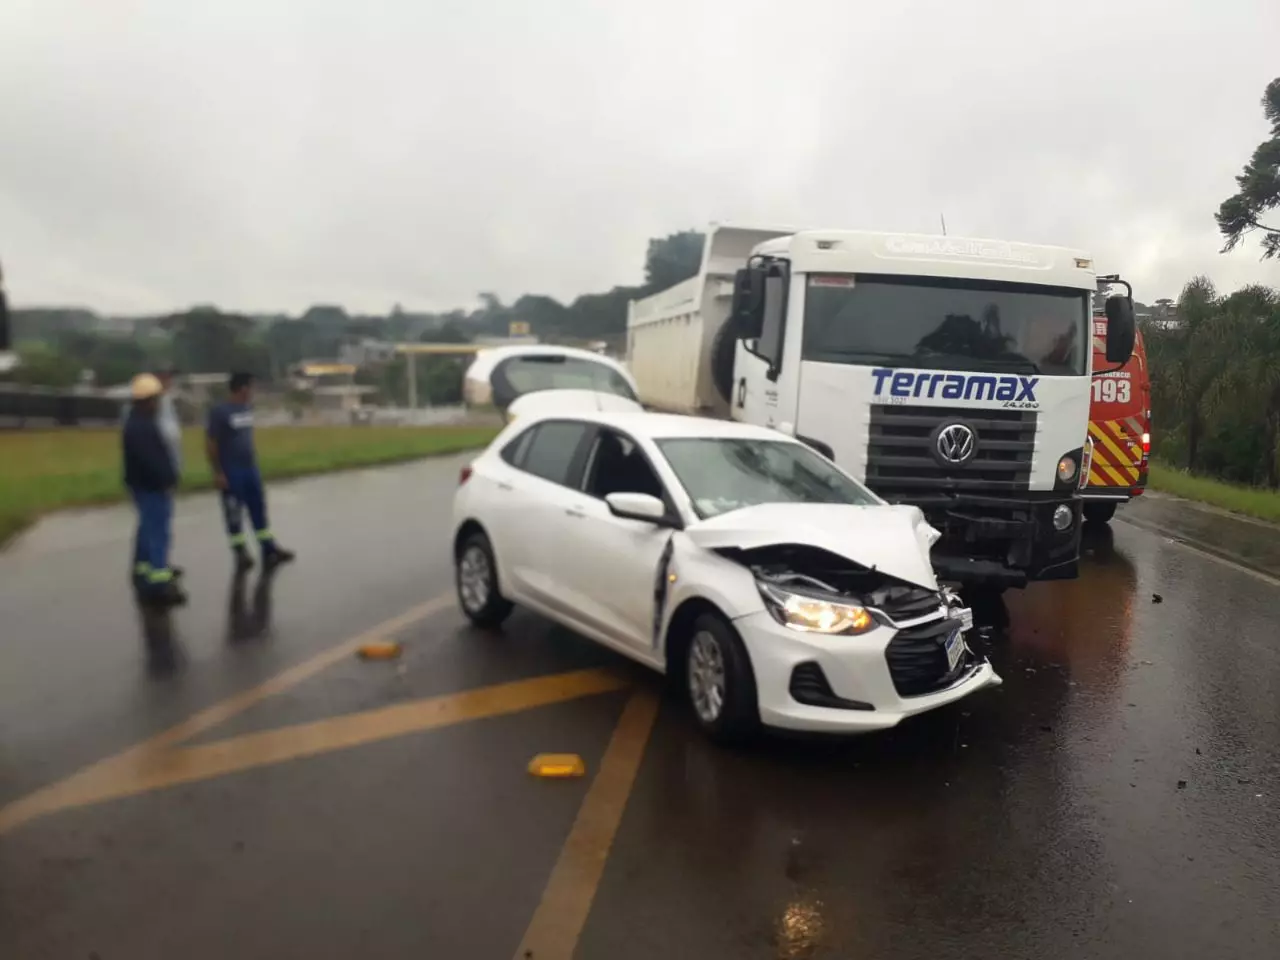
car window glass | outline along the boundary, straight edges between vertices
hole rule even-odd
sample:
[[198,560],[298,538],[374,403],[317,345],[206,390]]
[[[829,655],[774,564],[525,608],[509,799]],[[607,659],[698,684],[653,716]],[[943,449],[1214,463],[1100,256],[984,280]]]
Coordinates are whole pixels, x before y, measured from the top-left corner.
[[693,502],[696,511],[703,518],[750,506],[773,503],[839,503],[865,505],[878,503],[874,495],[809,448],[799,443],[720,438],[681,438],[657,441],[660,449]]
[[554,354],[536,354],[509,358],[499,363],[491,375],[493,400],[496,406],[505,407],[521,396],[531,393],[555,389],[578,389],[613,394],[635,401],[637,397],[625,377],[610,365],[587,359]]
[[503,447],[500,453],[501,458],[509,464],[518,468],[522,467],[524,458],[527,452],[532,437],[537,428],[525,430]]
[[574,456],[585,434],[586,425],[570,422],[547,422],[539,425],[524,457],[522,470],[556,483],[563,484],[567,482]]
[[585,490],[590,495],[602,498],[614,492],[641,493],[663,498],[663,486],[644,454],[633,440],[612,430],[601,430],[588,461]]

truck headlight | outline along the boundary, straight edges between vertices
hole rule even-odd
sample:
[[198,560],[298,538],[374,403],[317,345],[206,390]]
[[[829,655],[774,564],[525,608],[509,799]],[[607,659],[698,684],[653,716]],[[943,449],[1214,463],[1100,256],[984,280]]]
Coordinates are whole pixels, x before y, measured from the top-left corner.
[[857,635],[871,630],[876,624],[870,613],[861,605],[792,592],[758,580],[759,589],[769,611],[779,623],[798,631],[832,635]]
[[1057,474],[1060,481],[1064,483],[1070,483],[1075,479],[1078,469],[1078,465],[1074,457],[1070,455],[1065,455],[1058,460],[1057,469]]
[[1060,532],[1067,530],[1072,524],[1073,517],[1071,508],[1065,504],[1059,504],[1055,509],[1052,518],[1052,522],[1055,529]]

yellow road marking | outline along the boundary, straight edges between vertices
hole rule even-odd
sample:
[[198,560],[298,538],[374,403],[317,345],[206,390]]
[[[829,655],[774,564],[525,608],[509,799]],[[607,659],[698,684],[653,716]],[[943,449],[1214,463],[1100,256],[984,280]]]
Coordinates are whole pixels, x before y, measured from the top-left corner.
[[620,719],[548,881],[540,903],[514,956],[519,960],[532,956],[538,960],[570,960],[586,921],[643,755],[659,705],[654,691],[642,689],[633,694]]
[[[292,726],[262,731],[186,748],[130,753],[96,765],[57,786],[61,789],[45,797],[37,815],[97,803],[366,744],[418,731],[511,713],[626,687],[626,680],[599,668],[485,687]],[[4,810],[0,812],[0,833],[10,826]]]
[[362,645],[396,633],[445,609],[452,601],[452,594],[446,594],[416,606],[281,672],[263,683],[210,706],[176,725],[111,757],[106,758],[61,781],[45,787],[0,808],[0,834],[47,813],[92,802],[93,788],[108,772],[139,765],[150,755],[185,741],[228,720],[270,697],[290,689],[350,655]]

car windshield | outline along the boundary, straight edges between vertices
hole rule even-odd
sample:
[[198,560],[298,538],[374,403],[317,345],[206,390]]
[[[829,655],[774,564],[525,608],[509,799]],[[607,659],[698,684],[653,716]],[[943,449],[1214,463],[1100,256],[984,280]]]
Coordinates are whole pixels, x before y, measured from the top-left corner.
[[938,278],[873,275],[811,275],[807,286],[803,338],[803,358],[810,361],[991,371],[1004,370],[1058,376],[1086,374],[1090,296],[1087,291],[1038,285]]
[[782,441],[766,441],[731,438],[672,438],[656,442],[691,499],[698,516],[704,519],[742,508],[769,503],[832,503],[869,505],[879,503],[868,490],[836,469],[831,463],[802,444]]
[[491,375],[494,401],[503,408],[524,394],[555,389],[581,389],[613,394],[635,401],[636,396],[626,378],[610,365],[583,358],[566,356],[562,354],[534,354],[512,357],[498,364]]

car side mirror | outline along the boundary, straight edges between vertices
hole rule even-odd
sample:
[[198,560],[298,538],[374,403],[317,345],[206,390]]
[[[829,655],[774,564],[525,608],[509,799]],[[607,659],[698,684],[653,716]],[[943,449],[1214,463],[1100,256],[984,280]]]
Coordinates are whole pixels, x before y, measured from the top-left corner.
[[623,518],[661,525],[667,524],[668,518],[666,506],[662,500],[649,494],[625,492],[616,492],[606,495],[605,500],[612,514]]
[[761,335],[764,323],[764,295],[765,271],[761,266],[753,265],[736,271],[730,318],[737,339],[754,340]]
[[1134,349],[1136,332],[1133,302],[1126,296],[1114,296],[1107,299],[1105,310],[1108,322],[1106,342],[1106,358],[1108,363],[1123,364],[1129,360]]

